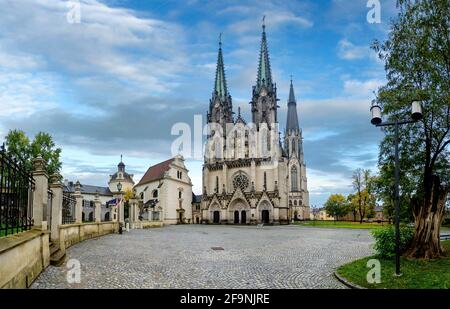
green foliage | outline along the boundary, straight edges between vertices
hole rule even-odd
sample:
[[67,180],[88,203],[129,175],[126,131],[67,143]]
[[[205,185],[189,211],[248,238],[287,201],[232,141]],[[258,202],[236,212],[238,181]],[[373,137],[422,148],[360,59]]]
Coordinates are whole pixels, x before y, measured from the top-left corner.
[[345,215],[348,211],[346,200],[346,198],[341,194],[334,194],[329,197],[324,206],[326,211],[328,215],[333,216],[336,220],[341,216]]
[[33,160],[39,156],[41,156],[46,162],[46,173],[50,176],[60,171],[62,164],[60,160],[61,148],[57,148],[50,134],[41,132],[37,133],[31,143],[30,140],[22,130],[10,130],[6,138],[6,147],[7,151],[12,157],[21,162],[22,162],[29,171],[33,171]]
[[[395,243],[396,245],[395,236],[395,226],[389,226],[385,228],[372,231],[372,235],[373,235],[375,239],[375,243],[374,248],[379,256],[383,258],[391,258],[395,256]],[[414,228],[403,224],[400,228],[400,251],[403,252],[407,249],[413,237],[414,233]]]
[[375,211],[376,199],[374,194],[375,188],[375,177],[370,175],[370,170],[365,170],[358,168],[353,173],[352,178],[353,182],[353,187],[356,192],[347,198],[351,198],[350,203],[350,209],[355,210],[359,213],[360,217],[360,223],[365,218],[369,218],[375,216]]
[[[443,185],[448,185],[450,181],[449,123],[450,111],[450,74],[449,70],[450,56],[449,30],[450,8],[448,0],[399,0],[400,12],[397,19],[392,22],[387,41],[381,43],[375,40],[373,47],[385,64],[387,84],[379,89],[376,100],[382,107],[384,115],[391,121],[397,119],[410,119],[412,100],[418,100],[422,102],[424,118],[419,122],[414,124],[402,125],[399,130],[400,136],[400,194],[406,202],[414,195],[423,198],[430,192],[429,181],[430,175],[438,175]],[[380,146],[379,166],[385,178],[385,191],[389,191],[393,180],[394,142],[394,127],[384,127],[386,135]]]
[[[401,270],[402,276],[398,277],[393,275],[395,271],[395,263],[394,259],[380,259],[376,256],[366,257],[341,266],[337,269],[337,273],[342,277],[351,282],[360,286],[372,289],[429,289],[433,288],[450,289],[450,255],[441,259],[428,260],[412,260],[401,257]],[[377,284],[367,282],[367,274],[370,269],[366,266],[369,259],[379,259],[381,266],[381,283]],[[442,245],[447,252],[450,251],[450,241],[443,241]]]

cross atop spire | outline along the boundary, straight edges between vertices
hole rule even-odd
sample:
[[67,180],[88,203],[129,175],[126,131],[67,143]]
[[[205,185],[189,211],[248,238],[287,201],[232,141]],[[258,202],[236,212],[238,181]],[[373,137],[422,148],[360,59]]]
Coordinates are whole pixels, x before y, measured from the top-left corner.
[[217,64],[214,90],[214,94],[212,95],[217,95],[222,101],[226,101],[225,100],[228,95],[227,85],[226,82],[224,64],[222,52],[222,33],[220,33],[219,38],[219,47]]
[[267,41],[265,29],[265,15],[263,18],[263,22],[262,29],[263,27],[260,52],[258,69],[257,78],[257,87],[265,86],[271,89],[272,85],[272,80],[269,55],[267,44]]

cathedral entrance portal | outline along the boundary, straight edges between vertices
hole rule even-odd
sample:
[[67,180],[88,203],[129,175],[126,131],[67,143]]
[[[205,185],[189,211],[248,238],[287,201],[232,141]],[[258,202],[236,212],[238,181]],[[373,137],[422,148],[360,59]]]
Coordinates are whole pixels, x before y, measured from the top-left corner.
[[234,223],[237,224],[239,223],[239,211],[235,211],[234,214]]
[[246,224],[246,212],[247,211],[243,210],[241,212],[241,222],[242,224]]
[[262,210],[262,223],[267,224],[270,222],[269,215],[269,210]]
[[218,211],[214,211],[213,214],[213,223],[217,224],[220,223],[220,212]]

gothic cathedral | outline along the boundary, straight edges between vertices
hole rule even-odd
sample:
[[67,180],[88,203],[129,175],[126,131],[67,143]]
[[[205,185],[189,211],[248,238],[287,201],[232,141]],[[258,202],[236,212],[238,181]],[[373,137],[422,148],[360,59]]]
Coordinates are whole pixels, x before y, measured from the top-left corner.
[[234,115],[231,96],[227,87],[221,41],[219,45],[218,57],[214,88],[207,115],[208,135],[204,157],[203,174],[203,192],[201,204],[202,223],[229,224],[288,224],[294,220],[309,220],[310,213],[305,164],[302,143],[302,132],[299,126],[296,103],[292,81],[287,102],[287,121],[283,140],[278,126],[277,111],[278,107],[277,88],[272,78],[266,33],[263,25],[260,53],[256,84],[252,90],[251,110],[252,122],[248,124],[242,117],[239,108],[237,118]]

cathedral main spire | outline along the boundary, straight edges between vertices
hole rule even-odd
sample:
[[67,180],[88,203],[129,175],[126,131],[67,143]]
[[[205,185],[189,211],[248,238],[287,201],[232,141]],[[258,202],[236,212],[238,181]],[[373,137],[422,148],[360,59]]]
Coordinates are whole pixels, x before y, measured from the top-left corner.
[[219,97],[224,102],[228,95],[228,93],[225,74],[224,64],[222,52],[222,46],[221,35],[220,33],[219,42],[219,47],[217,63],[216,74],[213,97],[215,95]]
[[289,93],[288,106],[287,118],[286,127],[286,131],[289,132],[293,131],[298,132],[299,130],[299,125],[296,106],[296,100],[293,87],[292,78],[291,77],[290,89]]
[[216,73],[214,85],[214,90],[212,94],[212,98],[210,100],[210,107],[208,115],[207,114],[208,123],[214,122],[215,123],[220,123],[224,128],[227,123],[233,122],[232,100],[227,88],[225,73],[224,63],[222,51],[222,40],[221,38],[222,34],[220,34],[219,39],[219,47],[217,61]]
[[265,15],[263,18],[261,46],[260,49],[259,61],[257,77],[257,88],[264,86],[271,89],[272,87],[272,80],[270,62],[269,54],[267,45],[267,41],[265,29]]

